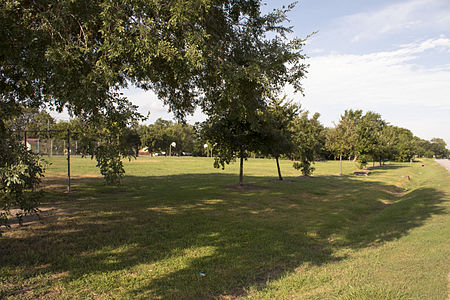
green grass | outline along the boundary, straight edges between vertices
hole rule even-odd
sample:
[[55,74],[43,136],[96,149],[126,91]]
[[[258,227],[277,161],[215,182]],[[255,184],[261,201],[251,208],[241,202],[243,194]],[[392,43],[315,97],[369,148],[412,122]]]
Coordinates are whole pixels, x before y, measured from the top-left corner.
[[445,299],[448,295],[448,278],[450,262],[449,173],[432,161],[426,159],[425,164],[393,163],[382,169],[374,169],[369,177],[352,176],[355,164],[345,161],[343,178],[335,175],[339,172],[338,162],[319,162],[312,178],[299,177],[289,161],[281,161],[281,167],[286,180],[278,183],[274,160],[250,159],[246,162],[244,183],[251,184],[250,188],[236,189],[238,164],[229,165],[224,171],[213,169],[211,158],[143,158],[125,162],[126,174],[121,187],[106,187],[95,168],[95,160],[72,158],[72,194],[64,193],[65,158],[52,158],[45,184],[44,207],[52,208],[43,221],[6,231],[0,239],[0,298],[13,299],[55,298],[60,299],[86,298],[171,299],[213,298],[300,299]]

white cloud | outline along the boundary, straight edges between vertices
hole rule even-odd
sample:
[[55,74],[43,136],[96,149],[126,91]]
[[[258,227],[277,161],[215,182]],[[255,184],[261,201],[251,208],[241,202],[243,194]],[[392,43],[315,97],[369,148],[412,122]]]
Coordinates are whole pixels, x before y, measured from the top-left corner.
[[338,26],[337,31],[344,31],[351,35],[351,42],[359,42],[369,40],[374,40],[387,35],[409,33],[416,31],[435,30],[448,32],[450,25],[450,1],[446,0],[411,0],[393,4],[374,11],[358,13],[343,17],[337,20]]
[[142,115],[147,115],[149,112],[153,114],[162,114],[167,113],[168,108],[165,107],[162,101],[160,101],[154,92],[135,89],[128,89],[123,91],[124,95],[136,105],[140,108],[138,110]]
[[[164,105],[163,101],[159,99],[155,93],[151,91],[146,91],[132,88],[132,89],[122,90],[124,94],[131,102],[139,107],[138,110],[142,115],[146,116],[149,114],[148,120],[144,123],[151,124],[159,118],[167,120],[174,120],[174,115],[168,111],[170,107]],[[196,122],[203,121],[207,118],[198,108],[194,114],[186,117],[187,122],[192,124]]]
[[411,43],[394,50],[360,55],[343,55],[333,54],[314,57],[309,60],[310,66],[308,77],[304,83],[306,97],[301,101],[306,109],[323,113],[323,120],[326,125],[331,125],[331,121],[336,121],[346,108],[372,110],[380,113],[389,121],[395,125],[407,127],[417,134],[421,134],[425,138],[439,136],[446,139],[450,145],[450,136],[448,132],[450,125],[450,66],[446,64],[439,64],[429,68],[417,64],[415,59],[420,59],[422,55],[434,55],[450,49],[450,40],[444,37],[416,43]]

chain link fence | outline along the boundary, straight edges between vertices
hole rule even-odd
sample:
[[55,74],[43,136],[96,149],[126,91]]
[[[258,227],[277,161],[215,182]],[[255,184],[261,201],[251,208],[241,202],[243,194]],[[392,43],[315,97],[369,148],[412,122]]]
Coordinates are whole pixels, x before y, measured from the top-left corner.
[[71,140],[70,130],[55,130],[41,131],[35,130],[37,131],[16,131],[15,134],[17,139],[21,141],[21,143],[25,145],[27,149],[33,153],[45,156],[67,156],[67,191],[70,192],[71,188],[70,161],[70,157],[74,155],[82,155],[79,150],[77,140]]
[[[27,150],[40,155],[53,156],[64,156],[68,154],[69,149],[72,156],[76,155],[80,156],[83,154],[78,146],[78,141],[70,140],[70,147],[69,147],[67,139],[55,138],[26,138],[26,144]],[[25,139],[22,140],[25,142]]]

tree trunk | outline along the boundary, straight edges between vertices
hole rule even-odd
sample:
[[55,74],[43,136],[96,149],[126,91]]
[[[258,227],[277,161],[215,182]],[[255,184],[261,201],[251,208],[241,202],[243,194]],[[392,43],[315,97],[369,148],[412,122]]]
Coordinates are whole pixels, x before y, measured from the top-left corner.
[[244,158],[243,157],[243,153],[241,153],[240,160],[240,168],[239,181],[239,185],[242,186],[243,184],[243,162]]
[[342,152],[340,155],[340,176],[342,176],[343,175],[342,170]]
[[282,181],[283,180],[280,169],[279,163],[279,159],[280,158],[276,157],[276,161],[278,173],[279,179],[280,180]]
[[353,162],[356,162],[358,158],[358,155],[356,154],[353,160]]

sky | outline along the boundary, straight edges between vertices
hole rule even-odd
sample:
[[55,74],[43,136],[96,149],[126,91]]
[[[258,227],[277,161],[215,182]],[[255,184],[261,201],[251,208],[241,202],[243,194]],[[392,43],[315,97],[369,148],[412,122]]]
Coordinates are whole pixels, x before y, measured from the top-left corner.
[[391,124],[409,129],[417,136],[427,139],[440,136],[450,146],[450,0],[357,1],[351,0],[325,0],[319,1],[305,0],[299,2],[291,14],[291,23],[297,36],[302,37],[318,30],[307,42],[305,52],[309,57],[309,73],[304,81],[305,97],[296,98],[304,109],[321,114],[321,122],[326,126],[333,126],[345,109],[359,109],[375,111]]
[[[390,124],[410,129],[415,135],[428,140],[434,137],[441,137],[450,147],[450,0],[382,0],[372,1],[350,0],[304,0],[298,2],[296,6],[288,15],[293,31],[292,37],[304,38],[314,32],[318,32],[307,39],[304,52],[308,57],[307,61],[309,65],[307,77],[303,81],[305,96],[286,90],[288,97],[301,105],[304,110],[321,113],[320,121],[329,128],[339,120],[345,109],[359,109],[377,112]],[[135,89],[129,89],[122,92],[134,103],[139,106],[139,111],[145,115],[150,114],[147,123],[153,123],[157,118],[172,119],[173,117],[153,93]],[[268,11],[288,4],[293,1],[284,1],[266,0],[262,11]],[[188,117],[188,122],[203,121],[206,117],[197,111],[193,116]]]

